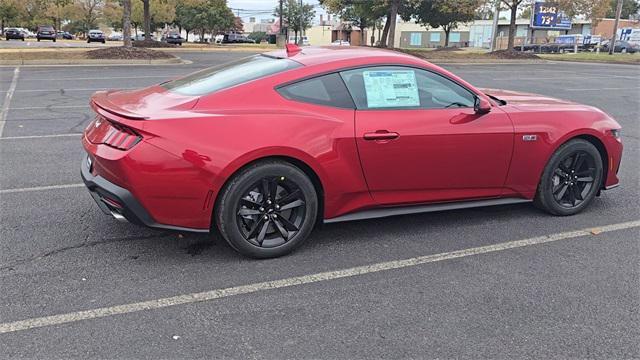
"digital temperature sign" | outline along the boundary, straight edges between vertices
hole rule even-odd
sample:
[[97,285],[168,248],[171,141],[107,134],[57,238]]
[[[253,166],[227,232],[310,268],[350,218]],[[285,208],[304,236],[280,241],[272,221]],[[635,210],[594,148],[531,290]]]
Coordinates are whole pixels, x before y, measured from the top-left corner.
[[571,19],[553,3],[541,2],[536,2],[534,6],[531,26],[536,29],[559,30],[567,30],[571,29]]

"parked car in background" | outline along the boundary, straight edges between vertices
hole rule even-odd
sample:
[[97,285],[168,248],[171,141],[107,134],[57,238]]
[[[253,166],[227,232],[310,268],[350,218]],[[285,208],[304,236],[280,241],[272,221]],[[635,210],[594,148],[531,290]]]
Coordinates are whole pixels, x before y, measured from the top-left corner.
[[[640,46],[631,43],[626,41],[616,40],[614,50],[615,53],[629,53],[634,54],[632,53],[640,52]],[[601,50],[607,52],[609,51],[610,41],[604,41],[601,46]]]
[[74,35],[70,34],[69,32],[63,31],[58,31],[57,33],[57,37],[63,39],[69,40],[73,40],[74,39]]
[[337,40],[333,42],[330,44],[333,46],[350,46],[350,45],[349,41],[343,40]]
[[107,38],[108,41],[122,41],[123,39],[123,35],[119,33],[111,33]]
[[6,29],[5,30],[5,40],[9,40],[13,39],[25,41],[25,35],[23,32],[16,28],[8,28]]
[[244,35],[242,34],[231,33],[227,34],[222,34],[216,35],[214,39],[215,43],[219,44],[236,43],[255,43],[255,40],[251,39]]
[[104,44],[105,42],[105,38],[104,33],[100,30],[90,30],[88,33],[87,39],[87,43],[96,42],[100,42]]
[[44,25],[42,26],[38,26],[36,34],[36,38],[38,42],[42,40],[51,40],[56,43],[56,32],[53,26]]
[[170,44],[182,45],[182,44],[184,40],[180,35],[179,33],[175,32],[170,32],[166,34],[161,38],[161,41]]
[[[299,36],[298,37],[294,36],[290,36],[288,42],[288,43],[293,44],[298,44]],[[307,36],[302,36],[302,45],[307,46],[311,45]]]
[[21,28],[19,27],[15,29],[18,29],[23,35],[24,33],[25,38],[35,38],[37,37],[36,33],[32,32],[29,30],[25,28]]
[[[146,35],[143,33],[139,33],[141,34],[133,35],[132,34],[131,40],[136,41],[142,41],[146,40]],[[151,40],[155,40],[155,38],[153,34],[151,34],[150,39]]]

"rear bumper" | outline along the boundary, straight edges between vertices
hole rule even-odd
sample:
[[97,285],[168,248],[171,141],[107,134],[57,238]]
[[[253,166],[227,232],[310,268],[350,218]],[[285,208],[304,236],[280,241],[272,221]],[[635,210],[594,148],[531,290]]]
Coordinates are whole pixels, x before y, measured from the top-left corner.
[[206,229],[200,229],[179,227],[157,223],[135,197],[128,190],[110,182],[103,177],[91,173],[90,165],[87,156],[83,160],[81,164],[81,175],[85,185],[101,210],[106,214],[110,215],[119,220],[125,220],[135,224],[154,228],[205,233],[210,232]]

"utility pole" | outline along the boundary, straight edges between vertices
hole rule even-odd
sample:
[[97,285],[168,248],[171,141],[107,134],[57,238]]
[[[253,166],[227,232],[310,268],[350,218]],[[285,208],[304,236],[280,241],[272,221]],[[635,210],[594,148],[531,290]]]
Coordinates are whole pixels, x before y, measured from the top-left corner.
[[616,19],[615,17],[613,32],[609,46],[609,55],[613,55],[615,47],[615,42],[617,35],[617,31],[621,14],[623,4],[623,0],[618,0],[617,2],[616,15]]
[[500,9],[501,0],[496,0],[495,3],[495,7],[493,19],[492,30],[491,34],[490,51],[491,52],[495,51],[497,46],[496,41],[497,43],[497,36],[498,24]]

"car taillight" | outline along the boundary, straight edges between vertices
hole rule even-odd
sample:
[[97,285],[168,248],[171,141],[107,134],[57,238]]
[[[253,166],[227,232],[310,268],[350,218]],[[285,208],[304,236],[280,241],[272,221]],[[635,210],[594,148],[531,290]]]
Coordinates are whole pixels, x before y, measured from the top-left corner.
[[103,144],[122,150],[127,150],[131,148],[139,142],[143,138],[130,129],[120,125],[112,124],[113,129],[110,135],[104,140]]
[[121,124],[110,121],[104,117],[98,116],[94,121],[90,123],[85,132],[87,138],[91,143],[98,144],[102,144],[121,150],[128,150],[142,140],[142,136],[137,133],[133,130]]

